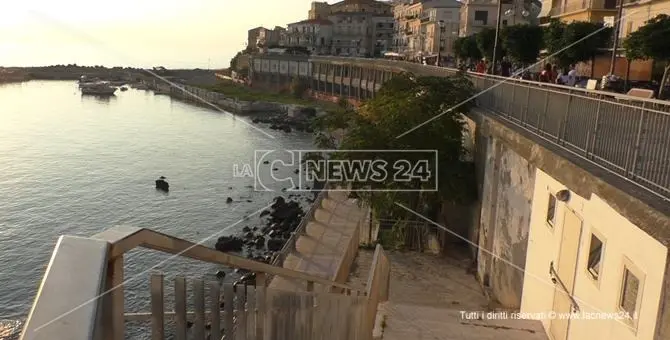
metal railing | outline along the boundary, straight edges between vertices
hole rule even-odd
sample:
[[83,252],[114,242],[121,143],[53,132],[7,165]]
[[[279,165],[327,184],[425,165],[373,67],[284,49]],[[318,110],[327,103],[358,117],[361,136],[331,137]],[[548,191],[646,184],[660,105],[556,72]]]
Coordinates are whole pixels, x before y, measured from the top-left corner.
[[[479,92],[473,99],[478,107],[523,129],[573,154],[636,184],[665,200],[670,200],[670,102],[636,97],[628,95],[504,77],[467,72]],[[351,63],[373,67],[381,67],[394,71],[405,71],[420,75],[445,76],[453,75],[459,70],[409,62],[376,59],[333,57],[311,57],[312,61]]]

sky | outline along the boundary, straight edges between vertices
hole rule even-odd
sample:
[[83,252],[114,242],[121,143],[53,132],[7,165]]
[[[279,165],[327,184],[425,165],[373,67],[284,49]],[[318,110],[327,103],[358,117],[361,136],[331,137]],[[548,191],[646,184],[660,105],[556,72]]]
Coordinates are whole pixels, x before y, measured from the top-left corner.
[[135,0],[0,0],[0,66],[40,66],[64,64],[146,67],[161,66],[169,68],[221,68],[228,67],[230,59],[239,51],[245,48],[247,30],[259,26],[270,28],[305,19],[311,4],[311,0]]

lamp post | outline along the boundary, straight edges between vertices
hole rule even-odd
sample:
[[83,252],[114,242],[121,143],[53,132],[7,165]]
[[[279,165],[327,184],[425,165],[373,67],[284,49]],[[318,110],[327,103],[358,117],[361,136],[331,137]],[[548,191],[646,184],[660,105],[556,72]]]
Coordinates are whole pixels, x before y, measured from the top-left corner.
[[444,26],[444,21],[440,19],[437,23],[438,29],[437,39],[438,47],[437,55],[436,66],[441,66],[441,51],[442,47],[441,40],[441,33]]
[[502,15],[502,1],[504,0],[498,0],[498,5],[497,9],[495,38],[492,58],[491,65],[492,74],[495,74],[495,70],[496,56],[498,48],[498,41]]
[[618,6],[617,13],[614,19],[613,40],[613,48],[611,58],[610,69],[609,74],[614,76],[616,62],[617,52],[619,40],[620,20],[621,21],[623,6],[623,0],[618,0]]

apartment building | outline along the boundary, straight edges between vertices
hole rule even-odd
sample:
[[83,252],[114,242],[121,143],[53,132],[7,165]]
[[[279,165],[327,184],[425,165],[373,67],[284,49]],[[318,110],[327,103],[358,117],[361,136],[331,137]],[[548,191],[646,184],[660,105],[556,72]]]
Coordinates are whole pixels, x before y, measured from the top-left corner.
[[304,47],[313,54],[329,54],[332,46],[333,28],[333,23],[326,19],[309,19],[298,22],[288,24],[287,29],[281,40],[281,46],[300,47]]
[[453,0],[449,7],[443,7],[429,8],[423,12],[421,19],[421,31],[425,33],[425,40],[423,44],[424,47],[423,52],[430,56],[435,56],[438,54],[445,57],[454,55],[453,50],[453,44],[455,40],[459,35],[460,2]]
[[[440,45],[438,39],[443,42],[442,48],[446,48],[445,40],[452,40],[451,35],[458,31],[458,26],[459,16],[453,13],[458,13],[461,3],[455,0],[424,0],[422,1],[411,1],[407,3],[399,3],[394,6],[394,17],[396,21],[396,29],[393,41],[394,51],[402,54],[409,58],[417,58],[427,54],[437,54]],[[457,24],[454,30],[453,24]]]
[[390,44],[389,29],[392,29],[393,24],[393,20],[391,16],[382,16],[367,12],[339,12],[330,15],[328,18],[333,24],[333,28],[332,47],[331,54],[341,56],[364,57],[370,57],[375,55],[376,51],[380,51],[382,46]]
[[[494,28],[497,26],[497,14],[498,4],[497,0],[464,0],[460,13],[460,19],[459,36],[466,36],[475,34],[487,27]],[[533,17],[533,7],[527,4],[522,0],[502,0],[502,9],[501,26],[513,25],[530,23]]]
[[546,24],[553,17],[565,22],[579,21],[598,22],[603,22],[608,18],[613,19],[617,11],[617,0],[544,0],[542,3],[542,10],[538,16],[541,24]]
[[[520,312],[526,315],[538,315],[551,339],[606,339],[619,340],[666,339],[659,334],[659,329],[668,326],[663,322],[667,300],[663,300],[664,279],[668,261],[668,248],[655,237],[649,234],[614,209],[611,203],[593,193],[585,198],[567,190],[564,185],[538,168],[535,173],[532,211],[531,216]],[[557,317],[573,313],[582,317],[568,318]]]
[[308,19],[326,18],[333,14],[345,12],[354,13],[362,12],[363,13],[369,13],[387,16],[392,14],[392,10],[391,6],[388,2],[371,0],[344,0],[333,4],[329,4],[326,2],[312,2],[311,7],[308,13]]
[[259,47],[266,47],[268,46],[279,45],[281,38],[284,33],[285,29],[281,27],[277,26],[273,29],[268,29],[261,26],[248,30],[247,47],[250,51],[255,52],[259,51]]

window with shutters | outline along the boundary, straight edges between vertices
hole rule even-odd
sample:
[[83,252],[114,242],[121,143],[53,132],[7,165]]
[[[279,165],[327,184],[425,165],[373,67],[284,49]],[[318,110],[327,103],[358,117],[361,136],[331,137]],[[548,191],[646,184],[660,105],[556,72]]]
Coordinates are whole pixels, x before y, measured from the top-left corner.
[[636,325],[637,315],[639,310],[640,296],[642,289],[643,281],[643,277],[636,271],[632,265],[624,264],[623,273],[621,280],[621,291],[618,305],[620,310],[626,313],[628,321],[632,323],[635,328]]

